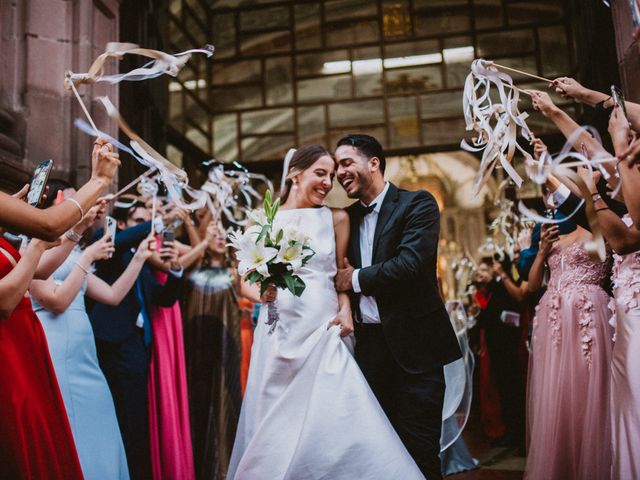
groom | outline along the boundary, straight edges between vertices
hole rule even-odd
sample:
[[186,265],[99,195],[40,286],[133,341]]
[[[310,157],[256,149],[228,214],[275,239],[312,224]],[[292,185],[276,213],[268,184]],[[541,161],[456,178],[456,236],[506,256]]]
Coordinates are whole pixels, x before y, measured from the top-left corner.
[[443,366],[461,357],[457,340],[439,293],[436,275],[436,264],[439,229],[439,209],[434,197],[426,191],[407,192],[384,180],[385,160],[381,144],[370,135],[347,135],[339,140],[335,154],[338,165],[337,178],[349,197],[359,200],[347,208],[351,226],[347,267],[338,271],[336,282],[338,291],[353,292],[356,342],[355,356],[368,382],[401,439],[427,479],[441,479],[441,468],[438,454],[445,387]]

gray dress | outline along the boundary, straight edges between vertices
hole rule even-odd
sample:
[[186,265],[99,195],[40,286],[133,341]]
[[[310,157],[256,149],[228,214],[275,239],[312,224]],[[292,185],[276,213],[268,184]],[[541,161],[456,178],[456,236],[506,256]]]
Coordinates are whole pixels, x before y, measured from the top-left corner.
[[[87,285],[86,279],[83,286],[64,313],[56,314],[47,311],[32,297],[33,308],[40,320],[46,335],[51,357],[69,419],[84,477],[88,480],[128,480],[129,476],[126,458],[112,397],[106,380],[98,362],[93,331],[85,308],[84,297]],[[54,280],[61,284],[71,272],[82,251],[77,247],[53,275]]]

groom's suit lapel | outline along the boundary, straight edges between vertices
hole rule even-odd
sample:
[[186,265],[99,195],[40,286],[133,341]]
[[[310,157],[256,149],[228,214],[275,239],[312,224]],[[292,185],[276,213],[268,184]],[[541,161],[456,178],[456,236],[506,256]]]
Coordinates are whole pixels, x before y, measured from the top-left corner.
[[377,263],[375,261],[377,249],[381,236],[385,229],[386,224],[388,223],[393,213],[396,209],[399,196],[398,193],[398,188],[393,184],[389,182],[389,187],[382,204],[378,217],[374,234],[373,244],[372,259],[373,263]]

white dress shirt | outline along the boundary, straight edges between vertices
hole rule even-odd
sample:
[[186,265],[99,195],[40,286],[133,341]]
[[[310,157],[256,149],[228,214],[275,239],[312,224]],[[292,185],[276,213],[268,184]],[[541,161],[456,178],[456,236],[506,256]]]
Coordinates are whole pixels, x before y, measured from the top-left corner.
[[[390,184],[386,182],[383,191],[370,203],[376,205],[372,212],[364,216],[361,221],[359,229],[360,237],[361,267],[367,267],[372,265],[373,244],[376,227],[380,210]],[[375,298],[371,296],[360,295],[359,304],[361,316],[362,323],[381,323],[380,316]],[[361,293],[359,281],[359,276],[360,269],[355,269],[352,275],[352,286],[355,293]]]
[[553,198],[553,203],[552,207],[558,208],[560,206],[570,197],[571,191],[565,184],[561,184],[555,191],[551,192],[551,198]]

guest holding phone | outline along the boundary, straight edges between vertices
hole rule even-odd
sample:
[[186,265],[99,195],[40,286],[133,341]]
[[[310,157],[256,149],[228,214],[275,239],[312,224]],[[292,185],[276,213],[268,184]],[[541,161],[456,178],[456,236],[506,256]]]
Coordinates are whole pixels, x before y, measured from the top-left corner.
[[[152,477],[149,449],[148,393],[147,388],[150,350],[153,332],[151,314],[153,305],[172,306],[180,295],[182,271],[180,264],[173,259],[173,254],[166,283],[162,284],[155,279],[152,269],[145,263],[132,286],[118,305],[111,305],[102,301],[97,302],[90,311],[90,317],[96,339],[97,351],[100,366],[108,382],[113,398],[127,458],[131,478],[147,480]],[[118,222],[118,230],[115,237],[113,257],[96,262],[96,276],[111,284],[116,281],[128,267],[135,254],[138,244],[149,235],[151,214],[142,204],[135,201],[127,204],[117,202],[112,214]],[[159,253],[163,255],[165,251],[161,249]]]
[[[112,399],[106,380],[98,364],[94,336],[84,303],[85,296],[109,305],[117,305],[132,287],[144,263],[154,250],[153,238],[141,243],[131,261],[120,277],[111,286],[94,275],[91,270],[94,262],[109,257],[114,250],[112,237],[106,235],[85,249],[76,246],[67,259],[48,280],[34,280],[30,286],[34,301],[34,308],[45,330],[52,359],[68,415],[85,479],[108,480],[127,480],[129,476],[125,453]],[[99,205],[91,210],[99,210]],[[102,219],[94,216],[97,221]]]
[[[27,289],[35,273],[43,253],[58,244],[57,238],[81,219],[80,210],[87,210],[94,205],[99,195],[110,183],[117,169],[119,162],[110,145],[101,141],[94,147],[92,179],[73,198],[81,206],[69,201],[45,210],[39,210],[10,195],[0,193],[3,207],[0,211],[0,227],[10,229],[15,233],[24,233],[45,238],[32,240],[21,254],[0,236],[0,365],[0,463],[0,478],[77,479],[83,478],[71,430],[42,327],[32,308]],[[26,188],[21,191],[22,196],[26,193]]]
[[[0,192],[0,197],[3,207],[0,211],[0,226],[12,232],[20,233],[50,241],[54,241],[83,218],[85,213],[95,204],[98,198],[110,185],[120,163],[117,153],[113,153],[113,146],[102,139],[97,139],[92,155],[92,175],[89,181],[72,197],[60,204],[43,210],[32,207],[19,198]],[[28,185],[21,190],[22,195],[27,193]]]

